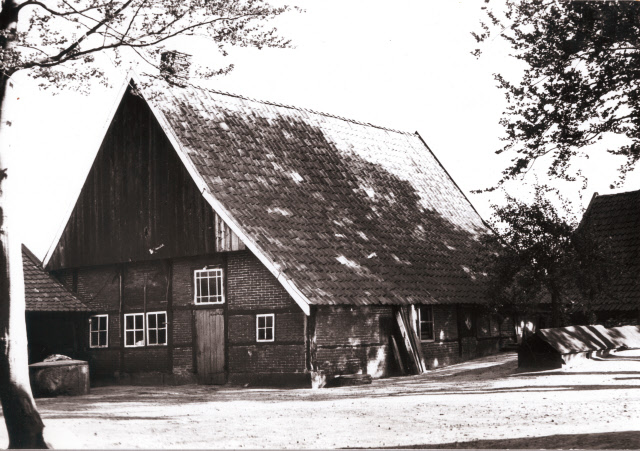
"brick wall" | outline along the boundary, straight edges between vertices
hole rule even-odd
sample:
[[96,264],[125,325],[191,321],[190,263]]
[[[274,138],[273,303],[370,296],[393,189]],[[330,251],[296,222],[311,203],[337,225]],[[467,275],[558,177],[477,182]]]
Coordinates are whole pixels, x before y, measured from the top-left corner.
[[[283,287],[259,260],[250,251],[227,253],[227,303],[228,325],[228,370],[232,379],[240,373],[245,375],[252,374],[257,376],[267,373],[304,373],[306,369],[305,315]],[[274,314],[275,336],[274,342],[257,343],[256,334],[256,314]]]
[[152,347],[125,348],[123,364],[123,372],[128,373],[153,372],[166,372],[168,367],[168,348],[165,346],[156,346]]
[[[124,332],[121,321],[124,313],[134,312],[167,311],[167,282],[168,266],[162,261],[131,263],[124,265],[124,302],[120,314],[120,268],[114,265],[77,269],[78,294],[96,314],[108,314],[108,348],[88,348],[89,325],[85,326],[88,359],[92,373],[96,376],[113,376],[118,373],[159,372],[168,372],[170,361],[168,346],[124,348]],[[70,278],[66,273],[65,281]]]
[[131,263],[124,265],[124,297],[125,301],[124,312],[143,312],[146,306],[146,311],[166,311],[167,307],[167,289],[169,270],[168,266],[162,261],[148,261],[150,262]]
[[251,373],[257,375],[261,373],[297,373],[304,372],[305,368],[305,352],[304,345],[282,345],[266,343],[257,344],[244,346],[240,345],[229,347],[229,373]]
[[431,369],[460,362],[457,309],[455,305],[433,305],[434,334],[434,341],[422,341],[422,349],[428,369]]
[[423,353],[428,369],[432,369],[453,364],[460,362],[460,352],[459,343],[456,339],[455,341],[441,341],[423,342],[422,347]]
[[78,270],[77,282],[78,293],[89,307],[97,312],[118,310],[120,297],[120,282],[118,268],[113,264],[108,266],[82,268]]
[[103,349],[96,349],[89,353],[88,357],[88,361],[91,375],[99,377],[113,376],[118,369],[120,364],[120,352],[118,348],[107,348]]
[[230,311],[239,310],[290,309],[300,311],[299,307],[282,286],[261,262],[249,251],[228,254],[227,263],[227,272],[228,276],[227,285],[228,291],[227,302]]
[[393,357],[390,350],[389,339],[393,329],[394,321],[392,307],[388,306],[318,306],[315,310],[315,329],[316,345],[314,370],[320,371],[328,375],[362,373],[371,374],[374,378],[388,375]]
[[173,333],[173,341],[174,345],[183,347],[188,346],[192,346],[193,342],[193,326],[194,322],[193,318],[193,314],[191,310],[183,309],[185,310],[174,310],[173,315],[173,323],[172,327]]

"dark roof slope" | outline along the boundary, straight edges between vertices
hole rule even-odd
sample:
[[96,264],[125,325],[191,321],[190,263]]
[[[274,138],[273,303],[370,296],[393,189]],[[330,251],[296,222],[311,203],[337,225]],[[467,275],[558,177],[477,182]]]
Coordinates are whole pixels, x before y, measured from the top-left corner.
[[581,223],[581,227],[588,227],[595,237],[607,241],[611,251],[621,263],[624,269],[616,281],[614,289],[607,297],[600,300],[592,307],[597,310],[635,310],[640,308],[640,284],[637,276],[640,272],[640,191],[636,191],[605,195],[594,195]]
[[267,258],[271,260],[312,304],[470,303],[483,301],[482,289],[471,268],[479,248],[479,236],[489,231],[470,203],[417,134],[405,133],[314,112],[201,89],[172,87],[163,89],[151,100],[165,116],[169,129],[211,193]]
[[75,311],[89,311],[88,307],[84,304],[73,294],[52,276],[42,269],[41,263],[29,249],[23,245],[22,251],[25,285],[26,311],[36,312],[49,311],[62,311],[66,312]]

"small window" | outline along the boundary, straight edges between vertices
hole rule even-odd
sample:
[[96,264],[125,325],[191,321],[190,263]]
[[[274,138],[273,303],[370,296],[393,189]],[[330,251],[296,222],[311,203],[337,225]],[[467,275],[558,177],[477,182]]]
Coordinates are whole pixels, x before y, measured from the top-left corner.
[[108,315],[94,315],[90,317],[90,348],[101,348],[108,347]]
[[220,304],[224,303],[223,284],[223,273],[222,269],[203,269],[195,271],[195,304]]
[[167,345],[167,329],[166,312],[154,312],[152,313],[147,313],[147,345],[151,346],[162,345]]
[[420,305],[416,307],[416,311],[417,315],[416,320],[416,330],[421,341],[427,341],[434,340],[434,332],[433,311],[432,306],[428,305]]
[[257,333],[257,342],[273,342],[275,335],[275,321],[274,314],[264,314],[260,315],[257,315],[256,321]]
[[125,347],[137,347],[145,345],[144,328],[144,313],[137,313],[133,314],[124,314],[125,322]]

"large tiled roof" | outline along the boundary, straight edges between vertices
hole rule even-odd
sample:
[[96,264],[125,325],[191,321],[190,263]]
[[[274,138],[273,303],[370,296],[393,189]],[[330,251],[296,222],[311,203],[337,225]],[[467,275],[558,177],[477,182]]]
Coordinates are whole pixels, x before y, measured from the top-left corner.
[[606,241],[611,253],[620,264],[621,270],[615,282],[605,295],[591,307],[596,310],[637,310],[640,306],[640,282],[637,276],[640,272],[640,191],[627,192],[607,195],[594,195],[582,221],[581,227],[589,227],[595,237]]
[[69,291],[59,282],[49,274],[43,270],[40,261],[29,250],[26,246],[22,246],[22,251],[24,274],[26,306],[26,311],[34,312],[55,311],[65,312],[82,311],[89,311],[88,307]]
[[172,87],[157,93],[151,102],[162,112],[170,130],[211,194],[227,211],[243,231],[312,304],[474,303],[483,301],[482,287],[471,269],[480,247],[479,238],[489,230],[472,206],[419,136],[301,109],[201,89]]

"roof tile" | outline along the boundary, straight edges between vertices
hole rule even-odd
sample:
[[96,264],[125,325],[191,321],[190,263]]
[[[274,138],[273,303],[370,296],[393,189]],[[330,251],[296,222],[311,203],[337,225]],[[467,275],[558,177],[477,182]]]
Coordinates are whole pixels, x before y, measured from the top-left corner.
[[200,89],[171,87],[154,96],[154,102],[163,113],[186,154],[208,185],[209,190],[268,258],[278,264],[312,304],[470,303],[483,301],[483,290],[478,276],[469,271],[478,252],[482,251],[479,239],[488,229],[474,209],[418,135],[383,128],[310,111]]

